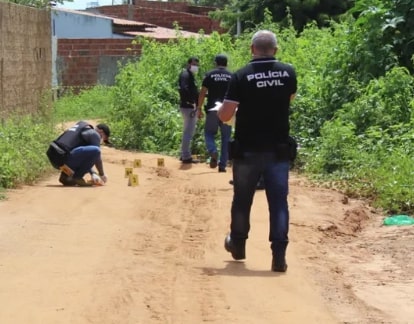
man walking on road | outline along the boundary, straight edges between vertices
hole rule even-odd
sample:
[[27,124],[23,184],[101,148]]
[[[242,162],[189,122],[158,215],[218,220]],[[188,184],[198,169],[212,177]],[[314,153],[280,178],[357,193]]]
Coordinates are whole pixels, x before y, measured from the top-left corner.
[[275,59],[275,55],[277,51],[277,39],[273,32],[265,30],[254,33],[250,47],[253,59],[245,66],[233,74],[228,90],[222,105],[218,111],[219,118],[223,121],[228,121],[236,113],[235,135],[231,147],[231,154],[233,161],[233,199],[231,209],[231,217],[230,232],[225,238],[225,249],[230,252],[235,260],[245,259],[245,245],[250,228],[250,213],[256,188],[259,178],[263,176],[266,195],[269,207],[270,221],[269,239],[273,256],[271,267],[271,271],[282,272],[287,271],[286,256],[286,251],[288,243],[289,217],[288,203],[287,199],[288,191],[289,162],[291,154],[289,142],[289,114],[290,102],[293,98],[297,89],[297,80],[294,68]]
[[190,57],[187,62],[187,66],[180,74],[178,80],[178,87],[180,98],[180,109],[183,119],[183,130],[181,146],[180,160],[185,164],[198,163],[199,161],[192,158],[191,149],[191,142],[195,133],[196,125],[198,118],[196,112],[198,101],[199,92],[195,82],[194,74],[198,73],[199,59],[195,57]]
[[[232,130],[230,125],[224,123],[218,119],[216,110],[209,110],[216,106],[216,102],[222,103],[232,74],[227,69],[227,56],[220,54],[215,57],[216,68],[206,73],[203,80],[198,101],[198,106],[199,118],[203,117],[202,107],[204,103],[207,94],[207,103],[205,106],[206,119],[205,124],[205,139],[206,147],[210,157],[210,168],[216,168],[218,163],[218,172],[226,172],[226,168],[228,159],[228,145],[231,135]],[[219,128],[220,130],[221,141],[220,148],[220,158],[218,162],[218,153],[215,138]]]

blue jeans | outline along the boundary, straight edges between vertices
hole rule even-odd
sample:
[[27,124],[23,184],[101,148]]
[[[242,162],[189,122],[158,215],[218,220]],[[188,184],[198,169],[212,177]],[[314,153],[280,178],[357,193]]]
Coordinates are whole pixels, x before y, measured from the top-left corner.
[[181,151],[180,155],[182,160],[190,159],[192,157],[191,150],[191,142],[193,138],[195,132],[197,120],[196,114],[194,109],[188,108],[180,108],[181,113],[183,118],[183,132],[181,146]]
[[100,147],[96,146],[88,145],[90,146],[82,146],[74,148],[71,152],[65,164],[74,171],[73,178],[79,179],[81,178],[92,169],[95,164],[101,157],[101,152]]
[[206,112],[205,132],[204,131],[206,145],[208,152],[210,155],[217,152],[217,148],[215,140],[215,136],[220,128],[221,143],[219,163],[219,168],[224,168],[227,166],[228,156],[228,144],[230,140],[232,130],[231,126],[227,125],[220,121],[215,110],[207,113]]
[[234,192],[231,210],[231,235],[232,239],[241,241],[247,239],[250,228],[250,214],[257,183],[261,175],[263,175],[267,200],[269,208],[269,217],[270,223],[269,240],[273,254],[280,253],[284,255],[287,247],[289,226],[288,193],[289,161],[277,161],[275,152],[245,152],[243,158],[233,160],[233,188]]

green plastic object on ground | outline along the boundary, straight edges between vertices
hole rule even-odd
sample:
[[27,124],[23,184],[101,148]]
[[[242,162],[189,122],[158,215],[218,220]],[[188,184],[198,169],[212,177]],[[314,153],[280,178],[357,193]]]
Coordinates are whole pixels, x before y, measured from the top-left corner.
[[383,222],[384,225],[394,225],[399,226],[410,225],[414,225],[414,218],[407,215],[391,215],[393,216],[386,217]]

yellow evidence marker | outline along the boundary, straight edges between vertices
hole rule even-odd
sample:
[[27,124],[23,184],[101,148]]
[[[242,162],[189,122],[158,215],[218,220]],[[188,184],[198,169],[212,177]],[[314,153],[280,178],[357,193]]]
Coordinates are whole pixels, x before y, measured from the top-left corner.
[[132,187],[138,186],[139,182],[138,175],[136,174],[131,174],[129,175],[128,186],[134,186]]
[[131,167],[126,167],[125,170],[125,178],[128,178],[133,172],[133,168]]
[[163,167],[165,166],[164,162],[164,158],[158,158],[157,161],[157,166],[159,167]]
[[140,168],[142,166],[141,161],[140,159],[135,159],[134,162],[134,168]]

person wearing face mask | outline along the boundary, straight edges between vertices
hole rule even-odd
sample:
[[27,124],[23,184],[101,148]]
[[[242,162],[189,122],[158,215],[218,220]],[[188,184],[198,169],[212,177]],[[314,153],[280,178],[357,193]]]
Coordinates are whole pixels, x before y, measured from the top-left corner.
[[195,132],[198,116],[197,112],[199,92],[195,80],[195,74],[197,74],[199,65],[199,59],[196,57],[190,57],[187,61],[187,66],[180,74],[178,80],[178,87],[180,99],[180,110],[183,117],[183,130],[181,146],[180,159],[183,164],[198,163],[199,161],[192,158],[191,149],[191,142]]

